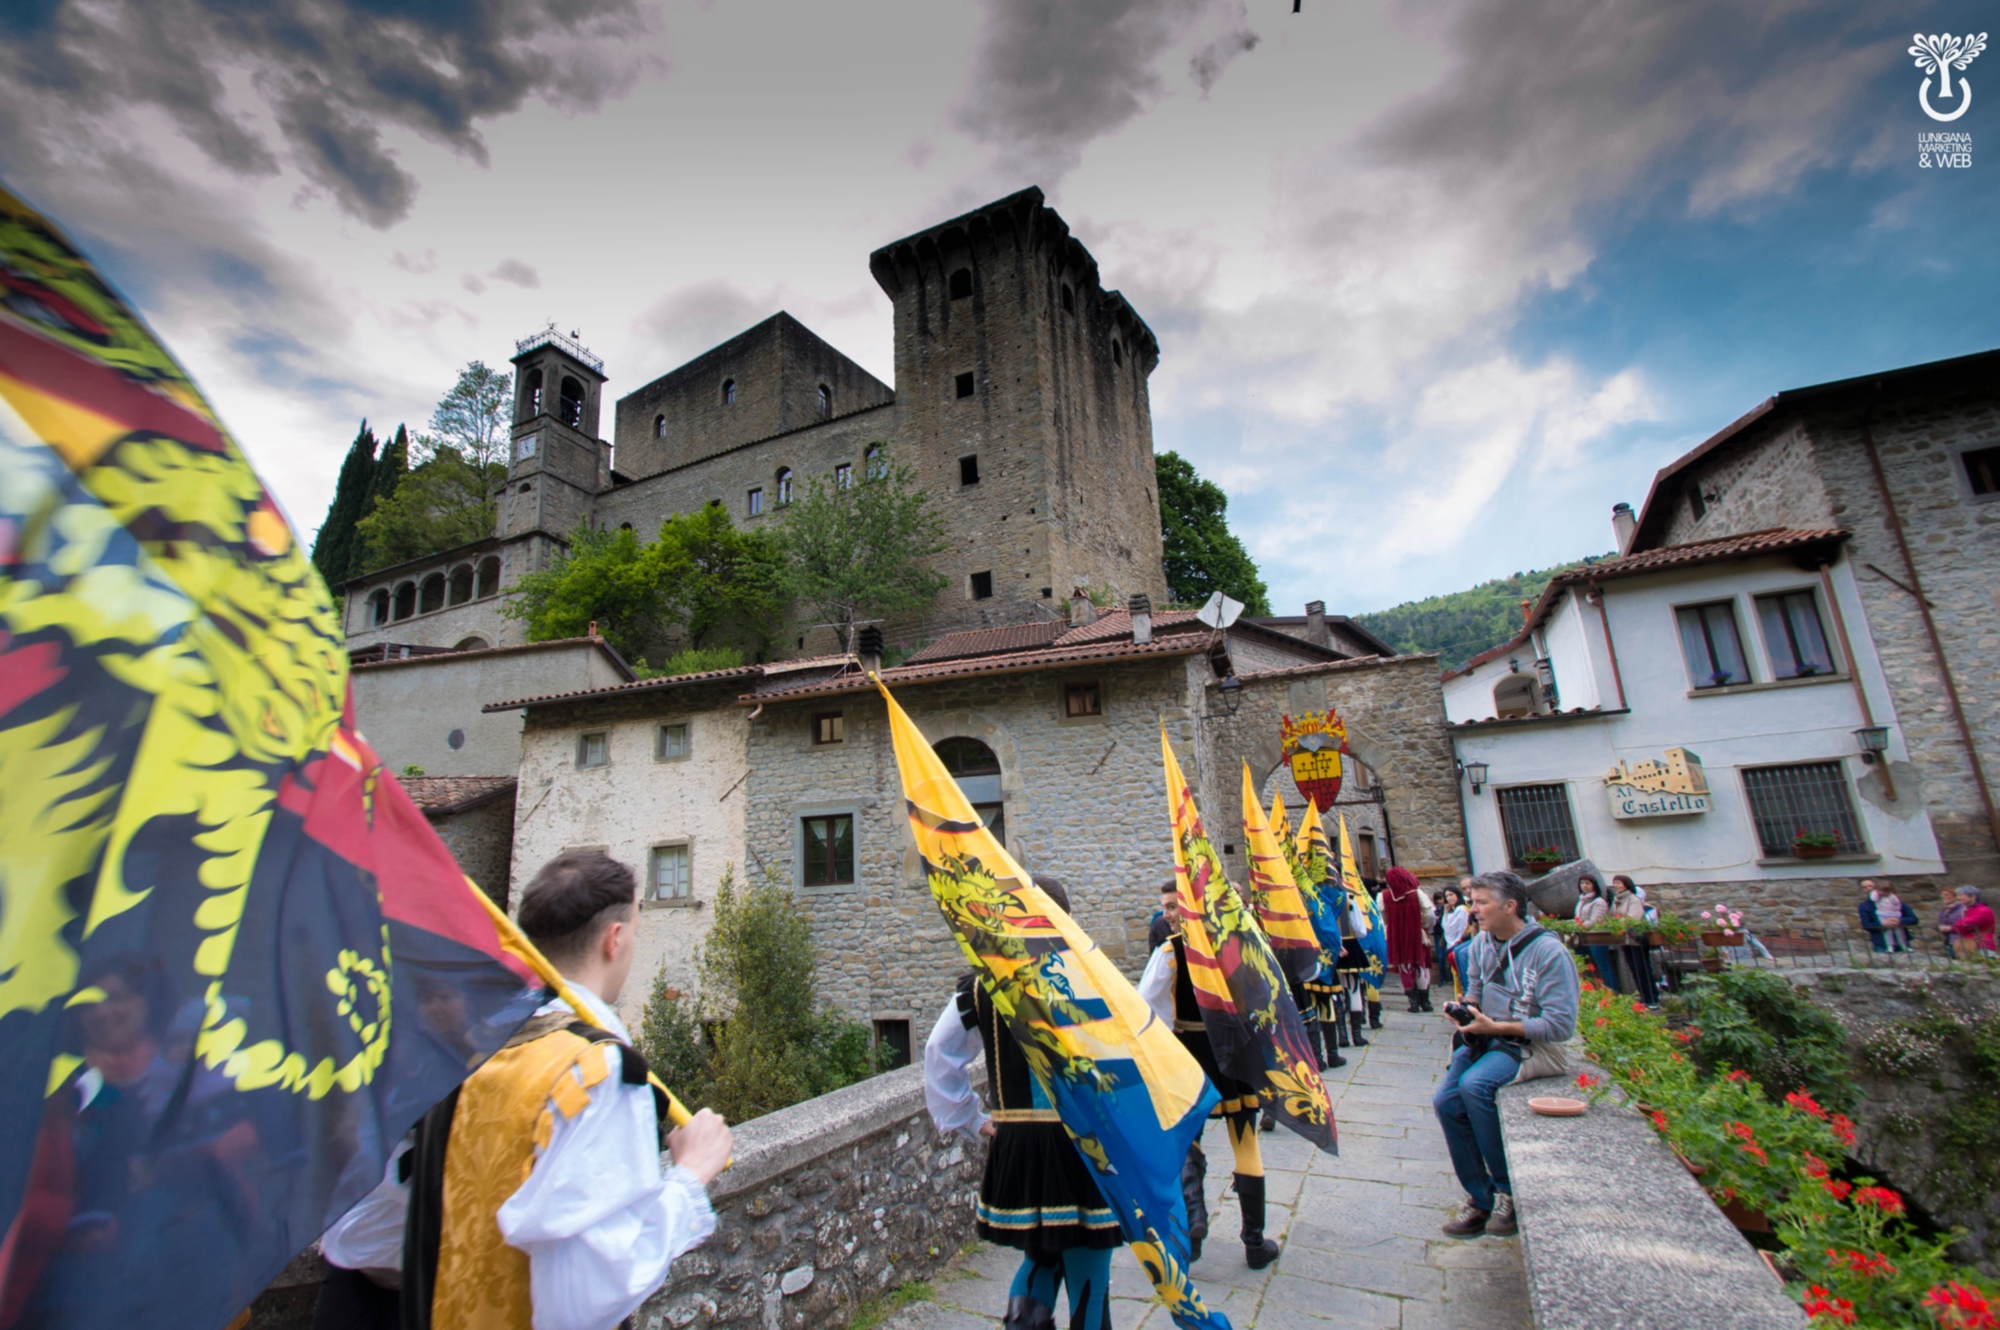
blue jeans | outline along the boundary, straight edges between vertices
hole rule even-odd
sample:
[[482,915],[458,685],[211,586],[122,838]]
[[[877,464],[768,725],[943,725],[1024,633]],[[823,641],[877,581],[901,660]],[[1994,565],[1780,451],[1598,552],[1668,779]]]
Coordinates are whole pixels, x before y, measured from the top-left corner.
[[1888,950],[1883,929],[1878,928],[1864,930],[1868,933],[1872,950],[1876,952],[1884,952]]
[[1497,1092],[1516,1078],[1520,1063],[1508,1053],[1494,1048],[1474,1061],[1466,1049],[1457,1049],[1432,1102],[1442,1128],[1456,1174],[1474,1206],[1491,1212],[1496,1191],[1512,1194],[1496,1102]]
[[1622,983],[1617,966],[1613,962],[1610,952],[1610,947],[1605,945],[1589,945],[1586,950],[1602,981],[1615,992],[1623,992]]

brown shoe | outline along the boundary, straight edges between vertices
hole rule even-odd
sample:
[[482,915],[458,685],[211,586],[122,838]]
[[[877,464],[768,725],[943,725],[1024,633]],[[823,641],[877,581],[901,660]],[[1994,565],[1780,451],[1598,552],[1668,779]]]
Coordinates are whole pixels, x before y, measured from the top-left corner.
[[1494,1208],[1485,1224],[1484,1233],[1490,1236],[1515,1236],[1518,1231],[1517,1221],[1511,1194],[1496,1191]]
[[1442,1226],[1442,1231],[1448,1236],[1456,1238],[1468,1238],[1478,1236],[1488,1231],[1489,1212],[1476,1207],[1468,1201],[1453,1218]]

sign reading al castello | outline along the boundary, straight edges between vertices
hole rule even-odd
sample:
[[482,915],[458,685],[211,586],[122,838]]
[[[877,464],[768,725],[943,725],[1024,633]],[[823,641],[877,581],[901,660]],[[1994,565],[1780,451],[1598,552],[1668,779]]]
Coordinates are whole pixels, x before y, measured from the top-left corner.
[[1666,749],[1663,761],[1621,761],[1605,778],[1613,817],[1623,820],[1702,814],[1710,809],[1710,794],[1699,756],[1682,747]]

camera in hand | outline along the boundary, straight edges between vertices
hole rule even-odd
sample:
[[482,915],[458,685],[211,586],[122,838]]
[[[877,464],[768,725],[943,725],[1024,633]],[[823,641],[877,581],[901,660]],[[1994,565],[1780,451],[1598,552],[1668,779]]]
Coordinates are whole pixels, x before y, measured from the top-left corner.
[[1477,1014],[1474,1008],[1462,1002],[1448,1002],[1443,1009],[1445,1014],[1459,1026],[1470,1025]]

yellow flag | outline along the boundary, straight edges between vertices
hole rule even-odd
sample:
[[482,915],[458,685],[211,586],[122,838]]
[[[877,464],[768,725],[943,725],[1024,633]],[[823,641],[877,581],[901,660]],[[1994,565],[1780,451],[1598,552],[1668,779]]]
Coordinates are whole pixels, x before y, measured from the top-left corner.
[[1282,842],[1273,833],[1259,805],[1248,761],[1242,765],[1242,802],[1246,851],[1249,863],[1248,893],[1264,931],[1290,982],[1303,983],[1315,977],[1319,967],[1319,947],[1306,908],[1287,861]]

